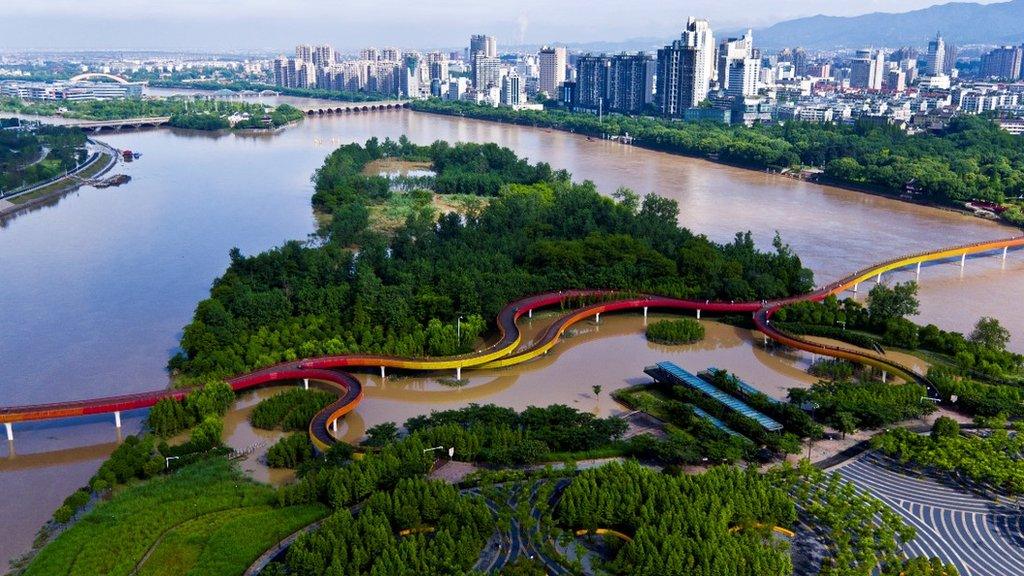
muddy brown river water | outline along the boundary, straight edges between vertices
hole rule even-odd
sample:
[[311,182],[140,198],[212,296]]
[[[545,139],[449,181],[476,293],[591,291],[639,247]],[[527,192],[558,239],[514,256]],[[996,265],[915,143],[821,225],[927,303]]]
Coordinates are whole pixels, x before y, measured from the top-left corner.
[[[119,188],[83,189],[47,206],[0,222],[0,405],[56,401],[147,390],[167,386],[165,365],[196,305],[228,263],[228,252],[234,245],[249,255],[313,232],[310,175],[337,144],[404,135],[421,144],[435,140],[497,142],[531,159],[569,170],[577,180],[591,179],[604,194],[626,185],[640,193],[656,192],[680,202],[680,223],[719,242],[729,241],[738,230],[751,230],[759,246],[768,248],[777,230],[823,283],[873,262],[926,248],[1013,235],[1017,231],[972,217],[717,164],[546,130],[399,111],[309,119],[275,136],[208,135],[164,129],[100,136],[114,147],[142,152],[142,158],[115,170],[133,176],[130,184]],[[707,341],[692,347],[653,346],[642,337],[643,318],[624,314],[584,324],[551,354],[524,366],[497,371],[466,372],[470,384],[454,390],[437,382],[438,377],[399,376],[380,383],[378,375],[366,374],[367,398],[340,431],[347,440],[359,437],[367,426],[473,402],[492,402],[518,408],[560,402],[606,415],[618,409],[606,394],[641,379],[643,365],[669,358],[694,371],[713,365],[731,370],[773,395],[781,397],[787,387],[809,384],[806,355],[767,352],[745,331],[709,322]],[[84,483],[118,441],[111,417],[105,417],[16,426],[15,443],[0,445],[0,502],[5,513],[0,542],[0,563],[27,549],[37,529],[72,490]],[[1024,353],[1024,253],[1012,254],[1005,264],[996,258],[971,259],[963,272],[957,263],[928,266],[922,272],[920,320],[967,332],[980,315],[997,316],[1014,334],[1013,349]],[[249,429],[243,413],[266,391],[244,397],[226,428],[229,443],[239,449],[277,436]],[[258,451],[242,465],[262,480],[281,481],[288,477],[258,466]],[[144,413],[126,415],[124,434],[139,430]],[[913,278],[911,273],[896,273],[885,281]],[[605,389],[599,400],[590,389],[596,383]]]

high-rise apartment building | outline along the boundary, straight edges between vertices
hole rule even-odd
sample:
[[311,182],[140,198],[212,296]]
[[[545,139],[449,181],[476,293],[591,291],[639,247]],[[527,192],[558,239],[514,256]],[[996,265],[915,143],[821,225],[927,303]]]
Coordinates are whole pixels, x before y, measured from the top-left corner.
[[680,39],[658,51],[657,100],[661,113],[668,117],[683,118],[687,109],[698,105],[707,98],[714,57],[713,36],[707,21],[690,18]]
[[650,59],[645,53],[628,54],[624,53],[615,55],[582,55],[577,60],[577,79],[572,102],[573,108],[590,110],[603,113],[612,112],[627,114],[641,113],[648,102],[648,70]]
[[556,97],[560,85],[566,81],[566,72],[567,56],[565,47],[545,47],[540,50],[538,57],[539,63],[539,81],[538,88],[540,92],[545,92],[550,97]]
[[301,44],[296,46],[295,51],[295,59],[304,62],[312,62],[313,47],[309,45]]
[[1003,46],[983,55],[981,59],[981,76],[985,78],[995,78],[1007,80],[1016,80],[1022,77],[1022,61],[1024,61],[1024,46]]
[[328,45],[320,45],[312,48],[312,52],[310,57],[310,61],[319,68],[325,68],[334,64],[335,62],[335,55],[334,48]]

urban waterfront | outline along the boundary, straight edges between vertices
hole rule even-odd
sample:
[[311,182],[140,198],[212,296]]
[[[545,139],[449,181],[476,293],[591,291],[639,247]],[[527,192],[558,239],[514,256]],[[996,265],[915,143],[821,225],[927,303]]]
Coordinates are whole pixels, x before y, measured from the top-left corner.
[[[724,243],[738,230],[751,230],[760,246],[768,246],[776,229],[815,273],[819,285],[876,260],[946,244],[1009,236],[1010,230],[976,218],[692,159],[549,131],[399,111],[310,119],[275,136],[209,135],[162,130],[104,135],[101,140],[143,153],[141,160],[118,169],[134,177],[129,186],[104,190],[83,189],[52,205],[5,222],[0,262],[8,298],[0,313],[0,371],[5,405],[55,401],[154,389],[167,385],[165,365],[197,301],[205,297],[213,279],[223,272],[231,246],[252,254],[312,232],[315,224],[309,205],[311,174],[337,144],[405,135],[418,144],[435,140],[497,142],[531,159],[569,170],[578,179],[592,179],[606,195],[623,185],[642,193],[655,192],[680,201],[681,224]],[[25,549],[36,529],[68,493],[89,477],[106,450],[83,449],[73,454],[71,466],[19,464],[34,454],[97,444],[109,451],[114,432],[109,419],[19,427],[15,456],[0,461],[0,484],[5,506],[26,520],[0,554],[6,557]],[[1024,268],[1019,258],[1012,257],[1004,266],[996,259],[969,261],[964,273],[955,265],[928,266],[922,276],[922,321],[932,321],[947,329],[968,330],[979,316],[996,314],[1011,328],[1024,325],[1023,311],[1000,308],[1024,294],[1011,276]],[[756,349],[738,333],[725,331],[726,349],[740,348],[728,369],[769,386],[780,386],[801,373],[784,360],[765,371],[747,373],[758,360]],[[368,425],[429,410],[430,404],[405,405],[413,393],[373,394],[355,414]],[[498,394],[523,383],[499,384],[488,394],[487,382],[507,375],[474,375],[469,389],[452,392],[442,405],[484,400],[521,406],[521,394]],[[578,347],[568,340],[565,354],[585,354],[592,362],[607,357],[601,347],[619,351],[645,347],[637,326],[613,329],[613,337]],[[568,402],[589,388],[597,374],[561,370],[566,396],[553,399]],[[543,360],[509,372],[530,386],[541,386],[552,379]],[[608,372],[609,388],[625,385],[634,368]],[[47,484],[46,494],[26,495],[24,487]],[[1019,329],[1011,348],[1024,352]],[[134,415],[126,432],[138,427],[141,416]],[[479,384],[485,393],[470,393]]]

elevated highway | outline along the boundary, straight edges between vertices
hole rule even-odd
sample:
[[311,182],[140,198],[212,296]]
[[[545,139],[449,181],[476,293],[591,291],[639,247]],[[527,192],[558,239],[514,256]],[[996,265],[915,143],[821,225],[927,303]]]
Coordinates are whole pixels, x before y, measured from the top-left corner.
[[[917,265],[920,273],[920,263],[956,259],[964,266],[968,255],[998,252],[1005,258],[1009,249],[1024,247],[1024,236],[956,246],[892,259],[860,270],[842,279],[808,293],[774,301],[746,302],[701,301],[603,290],[574,290],[554,292],[528,297],[509,304],[499,314],[496,322],[499,338],[485,349],[466,355],[435,358],[414,358],[383,355],[348,355],[320,357],[279,364],[228,380],[233,390],[239,391],[284,381],[323,382],[339,391],[339,398],[316,415],[309,425],[309,433],[315,445],[322,451],[334,443],[338,420],[356,408],[363,398],[362,385],[356,378],[340,369],[351,368],[377,368],[384,377],[388,368],[421,371],[455,370],[458,378],[464,368],[496,368],[526,362],[545,353],[555,346],[570,326],[590,317],[600,318],[601,313],[629,310],[685,310],[700,313],[752,314],[755,325],[766,337],[792,348],[872,366],[933,389],[925,376],[883,355],[835,345],[826,345],[784,332],[771,323],[772,316],[785,305],[803,301],[818,301],[858,287],[860,283],[873,278],[880,281],[882,273]],[[13,423],[110,413],[115,413],[115,423],[120,424],[120,412],[150,407],[163,398],[182,399],[191,390],[179,389],[58,403],[0,408],[0,422],[5,422],[8,439],[13,439]],[[522,338],[517,319],[538,309],[580,301],[592,302],[568,313],[554,321],[532,346],[519,350]]]

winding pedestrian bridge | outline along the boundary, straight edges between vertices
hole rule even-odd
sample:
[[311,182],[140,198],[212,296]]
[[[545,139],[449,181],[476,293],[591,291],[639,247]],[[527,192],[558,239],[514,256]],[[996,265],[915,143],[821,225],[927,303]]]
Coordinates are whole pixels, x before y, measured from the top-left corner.
[[[858,290],[860,283],[873,279],[880,281],[883,273],[916,265],[919,274],[921,263],[958,259],[963,267],[967,256],[1001,251],[1004,260],[1009,249],[1024,247],[1024,235],[1012,238],[968,244],[905,256],[870,266],[809,293],[772,301],[741,302],[702,301],[602,290],[569,290],[530,296],[509,304],[499,313],[496,323],[499,333],[498,340],[485,349],[466,355],[435,358],[417,358],[364,354],[321,357],[282,363],[227,380],[233,390],[239,391],[287,381],[320,382],[340,390],[339,398],[317,414],[309,424],[309,434],[314,444],[322,451],[337,441],[334,435],[339,420],[356,408],[364,396],[361,382],[343,369],[379,369],[383,377],[388,368],[421,371],[454,370],[460,379],[462,369],[503,367],[525,362],[544,354],[555,346],[570,326],[593,316],[599,321],[602,313],[641,309],[646,316],[649,309],[695,311],[698,317],[703,313],[752,313],[755,326],[768,338],[792,348],[869,365],[933,389],[925,376],[881,354],[817,342],[780,330],[771,323],[772,316],[785,305],[805,301],[817,302],[850,289]],[[116,425],[120,426],[120,412],[148,408],[165,398],[183,399],[191,390],[178,389],[57,403],[0,408],[0,421],[5,423],[8,439],[13,440],[13,423],[114,413]],[[534,344],[520,350],[522,336],[518,326],[519,318],[546,307],[570,305],[578,300],[590,303],[568,313],[554,321]]]

